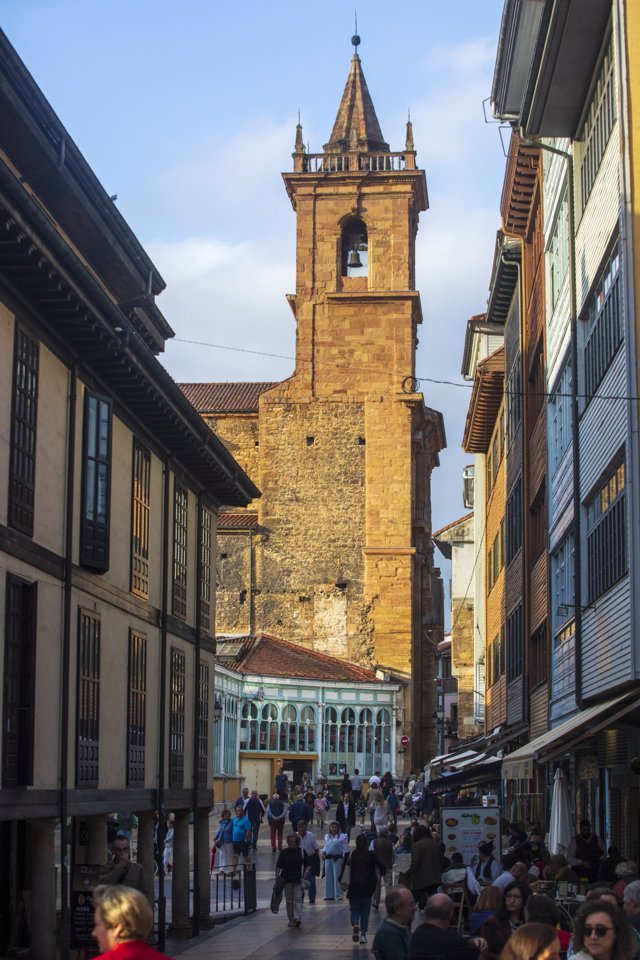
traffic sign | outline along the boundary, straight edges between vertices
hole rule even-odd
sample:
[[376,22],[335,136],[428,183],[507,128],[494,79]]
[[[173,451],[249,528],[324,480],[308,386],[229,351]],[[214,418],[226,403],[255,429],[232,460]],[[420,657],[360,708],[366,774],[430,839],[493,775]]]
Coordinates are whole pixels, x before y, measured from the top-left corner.
[[400,740],[401,744],[401,745],[406,747],[409,743],[410,741],[408,736],[407,735],[403,735]]

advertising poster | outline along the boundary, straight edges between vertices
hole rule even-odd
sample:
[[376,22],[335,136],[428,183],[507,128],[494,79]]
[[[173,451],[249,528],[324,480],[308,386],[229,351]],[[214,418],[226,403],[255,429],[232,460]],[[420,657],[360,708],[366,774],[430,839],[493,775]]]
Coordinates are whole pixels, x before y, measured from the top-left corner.
[[93,889],[98,883],[100,869],[100,865],[85,864],[81,865],[76,864],[73,868],[73,880],[71,896],[71,948],[76,949],[84,949],[90,952],[98,953],[97,943],[91,935],[94,924]]
[[450,859],[453,853],[458,852],[462,854],[465,865],[469,866],[478,853],[478,844],[482,842],[494,842],[494,855],[500,856],[500,812],[496,808],[470,807],[451,807],[441,809],[441,839],[446,847],[446,856]]

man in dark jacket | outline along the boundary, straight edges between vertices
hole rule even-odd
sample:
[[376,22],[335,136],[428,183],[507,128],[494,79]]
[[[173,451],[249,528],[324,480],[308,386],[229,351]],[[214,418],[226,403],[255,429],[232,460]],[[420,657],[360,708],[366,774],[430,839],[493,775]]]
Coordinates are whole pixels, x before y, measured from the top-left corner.
[[245,806],[244,810],[245,816],[249,819],[252,829],[252,836],[251,845],[254,850],[257,848],[257,843],[260,826],[265,813],[265,809],[263,804],[258,795],[257,790],[252,790],[251,795]]
[[338,802],[336,810],[336,819],[340,827],[340,831],[347,834],[348,839],[350,839],[351,828],[355,826],[356,818],[355,805],[349,792],[344,792],[340,801]]
[[425,960],[436,955],[445,957],[449,960],[478,960],[480,953],[486,952],[488,948],[487,942],[482,938],[466,939],[450,928],[454,906],[452,899],[444,894],[435,894],[429,898],[426,908],[426,922],[417,927],[412,936],[408,960]]
[[288,776],[282,767],[275,779],[275,791],[283,802],[288,799]]
[[419,908],[423,907],[428,896],[435,894],[441,882],[441,871],[440,844],[432,837],[428,828],[420,825],[414,830],[411,857],[411,865],[410,870],[411,890]]
[[302,794],[298,794],[297,798],[290,808],[289,814],[289,818],[295,832],[297,832],[298,827],[298,823],[302,820],[309,822],[308,808],[304,797]]
[[584,819],[580,821],[580,832],[571,840],[567,853],[568,862],[572,866],[579,877],[586,876],[591,883],[597,878],[600,862],[604,855],[604,844],[600,837],[592,832],[590,820]]

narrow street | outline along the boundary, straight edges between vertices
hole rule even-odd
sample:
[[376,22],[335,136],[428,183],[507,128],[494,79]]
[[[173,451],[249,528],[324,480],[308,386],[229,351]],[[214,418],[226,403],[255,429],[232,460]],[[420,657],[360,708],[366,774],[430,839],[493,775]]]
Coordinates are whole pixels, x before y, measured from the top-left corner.
[[[217,960],[270,960],[276,956],[289,960],[309,960],[330,956],[335,960],[343,960],[368,957],[374,936],[384,914],[383,903],[379,913],[372,908],[367,945],[352,943],[348,901],[324,902],[324,880],[317,880],[317,900],[311,906],[305,893],[302,927],[288,929],[284,899],[277,915],[270,913],[270,901],[276,857],[271,851],[267,824],[261,826],[257,855],[257,913],[218,925],[195,941],[167,940],[166,951],[167,955],[198,960],[215,956]],[[319,828],[314,827],[314,833],[320,844],[324,842]],[[352,832],[351,849],[356,834]],[[171,893],[168,883],[167,896]]]

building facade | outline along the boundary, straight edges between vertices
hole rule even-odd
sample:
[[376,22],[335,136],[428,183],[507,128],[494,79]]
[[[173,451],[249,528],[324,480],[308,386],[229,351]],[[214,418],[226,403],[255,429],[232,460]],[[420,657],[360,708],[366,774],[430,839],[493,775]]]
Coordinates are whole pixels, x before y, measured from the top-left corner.
[[279,384],[184,384],[183,389],[241,463],[253,464],[262,496],[248,517],[230,517],[219,563],[220,599],[217,627],[221,633],[252,631],[269,633],[374,670],[382,670],[406,687],[405,709],[395,736],[409,736],[411,749],[402,758],[415,767],[434,753],[434,648],[424,640],[426,632],[442,631],[440,586],[434,565],[431,531],[430,476],[445,442],[442,416],[426,406],[414,380],[417,333],[422,319],[419,294],[415,289],[415,243],[419,214],[428,208],[425,175],[417,166],[410,124],[404,150],[394,153],[384,141],[356,52],[331,136],[322,153],[308,154],[298,126],[292,172],[284,173],[285,186],[296,216],[296,290],[288,299],[296,321],[296,369],[292,377]]
[[469,514],[433,533],[434,541],[438,548],[451,563],[450,595],[451,609],[450,650],[451,672],[455,682],[455,718],[446,701],[447,692],[445,688],[445,725],[449,721],[450,730],[455,730],[456,738],[463,741],[484,732],[484,702],[485,698],[484,679],[484,646],[478,658],[475,641],[475,599],[474,566],[476,559],[474,532],[474,514]]
[[[638,855],[638,823],[631,811],[637,808],[638,782],[631,763],[639,748],[638,694],[640,638],[637,630],[638,502],[636,294],[637,250],[633,212],[637,199],[632,175],[637,137],[633,111],[637,95],[637,66],[631,54],[637,44],[637,23],[630,4],[618,1],[523,4],[528,16],[520,17],[517,2],[505,3],[492,97],[495,115],[516,126],[515,154],[531,148],[539,151],[538,180],[542,190],[544,253],[544,331],[546,366],[549,608],[548,709],[544,718],[544,678],[529,694],[531,724],[526,741],[504,761],[504,778],[516,793],[529,794],[545,787],[558,764],[566,771],[577,816],[590,817],[598,833],[630,855]],[[534,716],[542,728],[545,718],[551,729],[535,735]],[[532,670],[537,670],[532,646],[529,653]]]
[[[165,284],[5,37],[0,33],[0,107],[4,120],[0,142],[0,338],[0,524],[2,647],[0,659],[3,720],[0,803],[0,952],[30,944],[33,959],[67,956],[72,943],[70,907],[75,867],[107,861],[106,816],[113,812],[135,811],[139,819],[138,859],[153,884],[154,810],[176,810],[176,842],[173,924],[176,932],[193,932],[209,915],[209,811],[211,800],[214,657],[216,518],[220,503],[244,506],[260,493],[191,407],[156,358],[172,331],[154,302]],[[194,917],[189,910],[188,810],[194,810]],[[158,924],[163,939],[165,894],[161,879]]]

